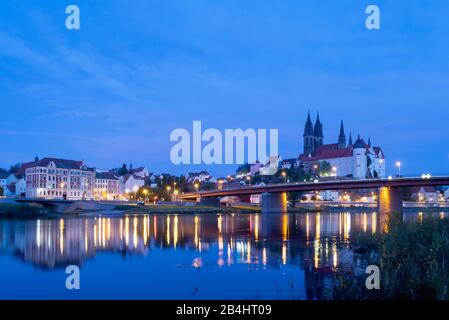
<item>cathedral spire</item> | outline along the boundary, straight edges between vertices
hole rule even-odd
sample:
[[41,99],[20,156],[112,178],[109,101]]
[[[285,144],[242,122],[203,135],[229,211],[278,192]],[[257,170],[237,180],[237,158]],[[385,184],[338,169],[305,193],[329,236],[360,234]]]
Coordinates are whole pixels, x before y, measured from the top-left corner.
[[310,115],[310,111],[309,109],[307,119],[304,130],[303,138],[304,154],[307,155],[311,154],[314,151],[315,147],[315,141],[313,125],[311,119]]
[[372,144],[371,146],[371,141],[369,137],[368,140],[368,145],[371,149]]
[[346,136],[345,136],[343,120],[341,122],[340,131],[338,139],[338,147],[339,149],[343,149],[346,148]]
[[320,120],[319,113],[317,113],[317,116],[314,128],[314,133],[315,137],[323,137],[323,131],[322,124]]
[[322,124],[320,120],[319,113],[317,113],[317,116],[314,128],[314,135],[313,133],[315,140],[315,147],[317,147],[323,145],[324,136],[323,133],[323,128]]
[[350,134],[349,141],[349,145],[353,145],[352,134]]
[[310,115],[310,109],[308,112],[307,120],[305,125],[304,136],[309,135],[313,135],[313,126]]

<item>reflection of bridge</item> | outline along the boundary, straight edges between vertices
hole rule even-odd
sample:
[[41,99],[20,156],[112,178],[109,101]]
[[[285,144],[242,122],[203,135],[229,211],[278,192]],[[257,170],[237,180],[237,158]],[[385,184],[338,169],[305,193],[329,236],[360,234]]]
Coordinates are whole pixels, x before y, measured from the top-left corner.
[[402,212],[402,197],[401,188],[433,186],[449,186],[449,175],[444,177],[420,178],[367,179],[361,180],[333,180],[313,182],[276,184],[261,186],[249,186],[229,189],[204,191],[183,194],[177,197],[182,200],[196,200],[205,205],[218,205],[220,197],[259,194],[263,195],[261,204],[263,212],[284,212],[286,209],[286,193],[291,192],[303,192],[333,190],[368,189],[379,189],[378,203],[380,213]]

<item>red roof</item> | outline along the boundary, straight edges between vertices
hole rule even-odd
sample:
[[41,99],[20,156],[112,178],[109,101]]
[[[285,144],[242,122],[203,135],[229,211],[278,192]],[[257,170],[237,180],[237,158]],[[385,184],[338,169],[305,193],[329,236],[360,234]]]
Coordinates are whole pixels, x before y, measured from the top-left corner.
[[346,148],[342,149],[338,149],[338,144],[325,144],[327,145],[318,146],[315,150],[312,156],[310,157],[304,154],[300,155],[299,159],[304,162],[311,161],[317,161],[329,159],[348,157],[352,157],[353,153],[352,145]]
[[25,163],[23,163],[16,173],[16,175],[24,176],[25,174],[26,169],[37,166],[43,167],[47,166],[50,162],[54,162],[56,166],[56,167],[60,168],[71,169],[81,169],[84,164],[83,161],[68,160],[64,159],[52,158],[44,158],[42,159],[37,161]]

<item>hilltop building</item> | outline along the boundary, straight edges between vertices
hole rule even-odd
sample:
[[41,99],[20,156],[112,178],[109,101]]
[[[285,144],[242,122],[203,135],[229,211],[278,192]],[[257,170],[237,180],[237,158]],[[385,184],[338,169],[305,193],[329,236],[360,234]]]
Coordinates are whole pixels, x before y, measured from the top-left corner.
[[303,137],[303,152],[298,158],[301,165],[307,171],[313,171],[313,169],[318,167],[324,162],[329,163],[333,169],[333,175],[343,177],[350,177],[362,179],[367,178],[382,178],[386,176],[385,167],[385,156],[381,148],[372,146],[370,138],[367,143],[359,135],[354,143],[353,143],[351,134],[347,144],[343,121],[341,121],[340,130],[338,137],[337,142],[332,144],[324,144],[323,125],[318,114],[314,126],[312,123],[309,111],[306,122]]

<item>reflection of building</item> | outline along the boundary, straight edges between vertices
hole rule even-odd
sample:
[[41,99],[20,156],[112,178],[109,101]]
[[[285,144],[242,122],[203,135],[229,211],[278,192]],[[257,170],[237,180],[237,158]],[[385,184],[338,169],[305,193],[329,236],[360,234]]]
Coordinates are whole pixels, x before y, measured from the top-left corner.
[[51,199],[69,199],[73,200],[88,199],[92,199],[95,180],[95,170],[86,166],[83,161],[79,161],[51,158],[44,158],[40,160],[36,158],[34,162],[24,164],[26,181],[26,197],[32,197]]
[[102,252],[121,255],[144,255],[153,250],[178,250],[178,253],[192,257],[191,250],[201,253],[201,261],[194,261],[193,264],[216,265],[222,267],[238,264],[247,264],[249,268],[265,269],[282,268],[289,265],[301,270],[300,287],[305,289],[298,298],[322,298],[327,279],[339,268],[351,271],[353,266],[350,236],[353,230],[369,233],[375,233],[377,229],[377,218],[376,213],[327,212],[329,213],[305,213],[276,215],[246,214],[200,214],[134,215],[119,217],[89,216],[59,219],[44,218],[35,220],[0,220],[0,253],[5,253],[42,268],[51,269],[60,267],[64,268],[69,264],[82,265],[85,260],[94,258],[96,254]]
[[324,144],[323,127],[318,115],[314,126],[312,123],[309,112],[307,119],[303,136],[304,146],[304,152],[298,157],[305,171],[313,171],[314,168],[320,166],[323,162],[327,162],[333,170],[329,170],[329,174],[343,177],[348,176],[358,178],[385,177],[385,157],[381,147],[373,147],[369,139],[367,144],[362,138],[358,137],[354,144],[352,141],[352,137],[350,136],[348,145],[346,142],[346,137],[342,121],[337,144]]

